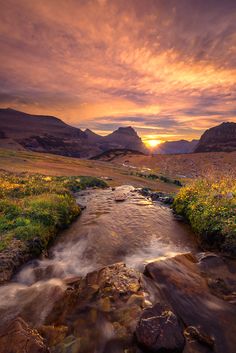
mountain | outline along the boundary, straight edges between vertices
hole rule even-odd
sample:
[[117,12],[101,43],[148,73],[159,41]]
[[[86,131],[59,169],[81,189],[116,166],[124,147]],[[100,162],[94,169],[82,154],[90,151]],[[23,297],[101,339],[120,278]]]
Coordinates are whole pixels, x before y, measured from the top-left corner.
[[125,149],[128,147],[133,150],[139,149],[142,153],[145,148],[141,140],[133,128],[129,127],[125,128],[120,128],[111,134],[104,137],[96,134],[92,131],[88,129],[84,131],[78,128],[70,126],[54,116],[34,115],[21,112],[9,108],[7,109],[0,109],[0,147],[16,149],[22,149],[40,152],[50,153],[74,157],[89,158],[100,154],[110,149],[118,148]]
[[198,140],[186,141],[188,140],[181,140],[177,141],[167,141],[158,145],[156,149],[154,150],[154,154],[179,154],[192,153],[198,143]]
[[148,152],[146,148],[141,139],[136,132],[131,126],[127,127],[121,127],[117,129],[117,130],[106,136],[104,138],[102,142],[102,146],[106,149],[104,150],[111,149],[118,149],[122,148],[127,149],[138,151],[145,153],[147,153]]
[[95,133],[91,130],[89,129],[87,129],[84,131],[87,137],[89,142],[94,143],[101,141],[103,138],[103,136],[99,136],[101,135]]
[[140,138],[135,130],[130,126],[128,127],[121,127],[116,130],[110,134],[106,136],[101,136],[95,133],[89,129],[86,129],[85,132],[87,136],[90,143],[95,143],[100,148],[103,153],[110,150],[122,150],[120,149],[138,151],[144,153],[148,153],[148,151]]
[[[74,157],[83,157],[87,155],[87,136],[82,130],[68,125],[59,119],[53,116],[33,115],[21,112],[9,108],[7,109],[0,109],[0,130],[4,137],[0,140],[3,147],[8,145],[26,149],[39,152],[45,152]],[[99,153],[99,150],[95,150],[94,153]]]
[[227,152],[236,151],[236,123],[230,122],[226,122],[214,127],[209,129],[205,131],[201,137],[197,146],[194,152],[220,152],[218,151]]

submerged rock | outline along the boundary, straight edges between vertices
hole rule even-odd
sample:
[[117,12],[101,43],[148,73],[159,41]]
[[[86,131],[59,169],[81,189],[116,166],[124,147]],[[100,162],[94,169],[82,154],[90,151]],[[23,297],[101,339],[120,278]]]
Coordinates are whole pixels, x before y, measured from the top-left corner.
[[122,202],[126,201],[127,197],[128,196],[124,194],[120,194],[119,196],[119,194],[115,196],[115,201],[118,202]]
[[[50,347],[56,352],[64,349],[68,344],[76,351],[79,341],[80,347],[79,353],[87,352],[103,351],[102,347],[106,346],[105,350],[119,346],[130,350],[133,346],[133,335],[137,324],[148,296],[144,286],[141,273],[129,268],[123,263],[118,263],[90,273],[83,278],[70,278],[65,280],[67,287],[64,297],[59,299],[55,304],[46,320],[46,325],[43,329],[42,334],[47,340]],[[62,341],[55,345],[51,344],[56,339],[61,339],[60,328],[67,326],[71,339],[66,336]],[[58,328],[59,332],[55,332]]]
[[214,340],[211,336],[207,336],[207,335],[201,332],[200,331],[199,329],[193,326],[188,326],[184,332],[185,336],[189,339],[197,340],[200,343],[204,345],[210,347],[208,348],[213,349],[214,345]]
[[7,326],[0,330],[0,352],[3,353],[50,353],[49,348],[45,344],[45,342],[36,329],[31,329],[27,323],[22,319],[18,317]]
[[185,339],[182,331],[183,331],[179,321],[175,314],[166,306],[162,305],[158,303],[152,308],[144,310],[136,329],[136,336],[138,343],[145,351],[150,352],[156,353],[167,352],[182,352],[184,348],[185,343]]
[[142,196],[150,198],[153,201],[158,201],[165,204],[170,205],[172,204],[174,200],[173,196],[170,195],[162,192],[154,192],[150,190],[152,189],[147,188],[143,188],[141,189],[136,189],[136,191],[142,195]]

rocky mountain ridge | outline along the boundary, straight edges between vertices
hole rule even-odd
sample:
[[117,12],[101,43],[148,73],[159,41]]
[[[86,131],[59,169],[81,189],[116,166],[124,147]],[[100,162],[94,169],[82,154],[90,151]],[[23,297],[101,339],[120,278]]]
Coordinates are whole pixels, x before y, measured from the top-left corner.
[[224,123],[206,130],[201,137],[197,146],[196,147],[195,152],[231,152],[236,150],[236,123],[232,122],[224,122]]
[[66,156],[82,158],[90,158],[111,149],[124,149],[137,150],[141,152],[147,152],[147,151],[141,139],[132,127],[123,127],[106,136],[101,136],[88,129],[84,131],[78,128],[70,126],[59,119],[52,116],[34,115],[21,112],[9,108],[7,109],[0,109],[0,147],[16,149],[21,149],[56,154]]

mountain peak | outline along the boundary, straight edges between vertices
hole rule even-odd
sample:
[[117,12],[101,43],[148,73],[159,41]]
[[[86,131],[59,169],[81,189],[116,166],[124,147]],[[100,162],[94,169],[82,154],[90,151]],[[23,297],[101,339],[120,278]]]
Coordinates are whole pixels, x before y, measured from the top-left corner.
[[131,136],[137,136],[137,133],[133,127],[129,126],[127,127],[119,127],[116,131],[115,129],[114,133],[118,133],[125,134]]
[[216,152],[223,151],[228,152],[235,151],[236,149],[236,123],[232,122],[224,122],[220,124],[205,131],[201,137],[200,141],[195,150],[195,152]]

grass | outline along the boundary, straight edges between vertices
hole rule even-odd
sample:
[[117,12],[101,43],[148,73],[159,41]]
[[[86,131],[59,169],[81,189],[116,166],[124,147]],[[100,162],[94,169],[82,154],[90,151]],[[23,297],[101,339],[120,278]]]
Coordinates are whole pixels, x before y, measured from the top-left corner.
[[216,177],[212,176],[196,180],[181,189],[175,199],[173,206],[176,213],[182,215],[187,219],[198,236],[200,243],[204,244],[230,254],[236,256],[236,182],[235,178],[230,176]]
[[46,248],[51,239],[53,239],[59,230],[68,226],[80,213],[80,209],[75,200],[72,193],[90,187],[99,187],[103,188],[107,186],[106,182],[94,177],[81,177],[71,176],[55,177],[36,174],[34,175],[23,174],[19,175],[8,173],[0,174],[0,251],[5,250],[14,238],[28,244],[33,252],[40,252]]
[[93,177],[110,179],[106,181],[112,188],[124,184],[132,185],[135,187],[147,187],[153,190],[156,190],[168,193],[173,193],[178,189],[177,185],[170,183],[164,183],[158,179],[142,178],[135,175],[131,175],[123,165],[109,163],[107,162],[91,160],[85,160],[76,158],[59,156],[57,155],[25,151],[15,151],[0,148],[0,174],[5,172],[22,173],[26,170],[30,173],[34,174],[36,173],[54,176],[85,176],[89,175]]

